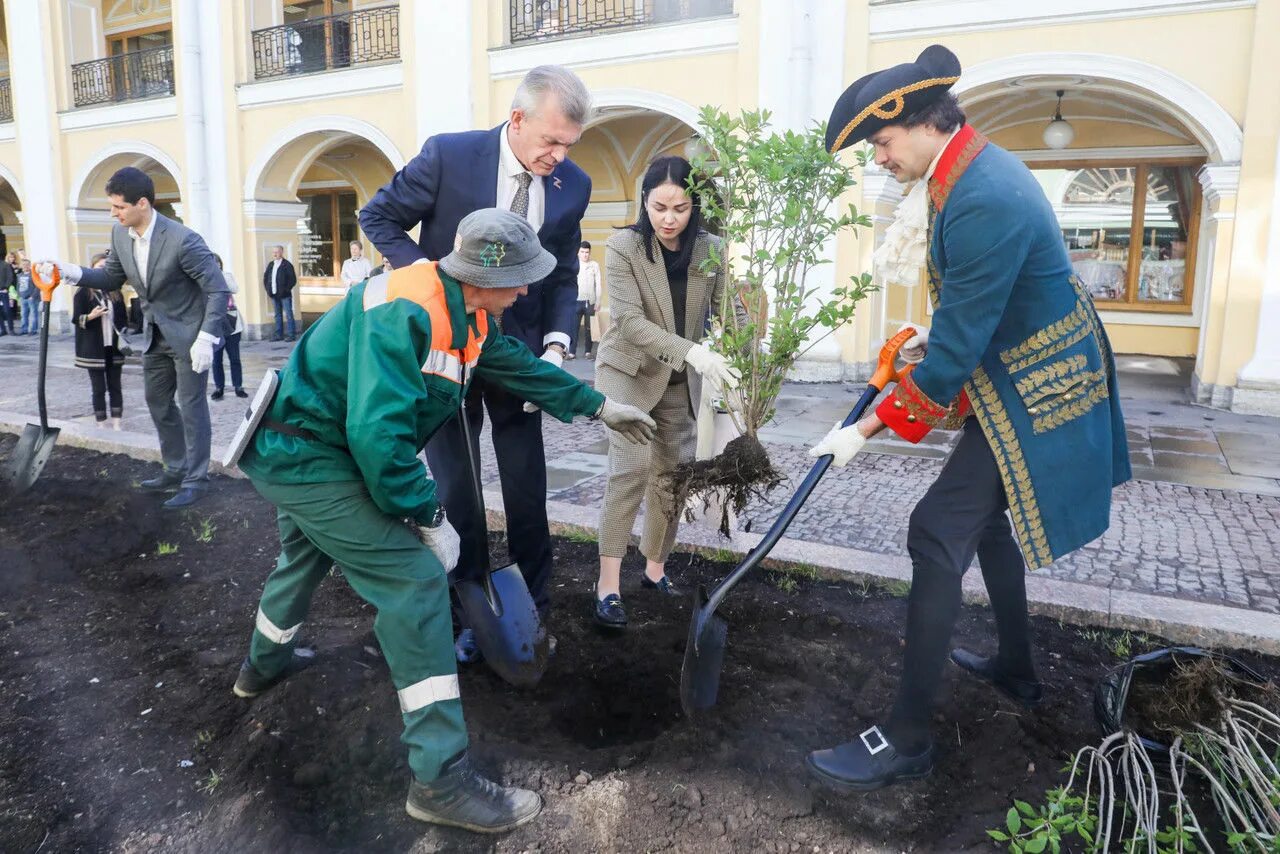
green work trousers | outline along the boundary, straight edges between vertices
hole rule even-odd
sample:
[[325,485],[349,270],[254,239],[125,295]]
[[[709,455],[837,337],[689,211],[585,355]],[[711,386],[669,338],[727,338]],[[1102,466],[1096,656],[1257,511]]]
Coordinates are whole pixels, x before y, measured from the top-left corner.
[[261,495],[276,506],[281,548],[276,567],[267,579],[260,602],[250,648],[251,664],[267,678],[278,674],[290,661],[295,640],[309,609],[312,593],[335,563],[355,592],[376,609],[374,629],[399,696],[410,767],[419,782],[436,780],[444,764],[466,748],[468,743],[459,693],[446,574],[436,556],[398,519],[385,514],[374,504],[363,482],[286,484],[252,481]]

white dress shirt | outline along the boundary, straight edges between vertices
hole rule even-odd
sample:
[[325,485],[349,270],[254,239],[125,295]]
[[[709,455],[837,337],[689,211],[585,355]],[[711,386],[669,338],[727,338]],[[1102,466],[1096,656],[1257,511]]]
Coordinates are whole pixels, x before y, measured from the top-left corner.
[[132,226],[128,231],[129,235],[133,242],[133,256],[138,270],[140,282],[145,289],[147,282],[148,265],[151,242],[157,219],[157,214],[152,211],[149,223],[140,235]]
[[349,287],[364,280],[369,277],[372,271],[372,265],[366,257],[350,258],[343,262],[341,273],[343,284]]
[[[500,151],[496,189],[496,207],[509,211],[519,186],[516,176],[527,171],[513,152],[508,138],[509,124],[504,124],[500,132]],[[533,174],[529,189],[529,199],[527,218],[535,233],[541,229],[545,216],[545,191],[543,178]]]

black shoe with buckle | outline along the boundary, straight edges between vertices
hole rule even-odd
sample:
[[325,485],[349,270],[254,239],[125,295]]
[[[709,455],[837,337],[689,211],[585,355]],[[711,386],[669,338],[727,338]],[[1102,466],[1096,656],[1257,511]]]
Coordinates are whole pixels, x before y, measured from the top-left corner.
[[627,625],[627,616],[621,598],[618,594],[610,594],[601,599],[596,600],[594,608],[594,620],[597,625],[602,628],[616,631],[625,629]]
[[990,684],[1015,702],[1027,708],[1035,707],[1043,701],[1043,691],[1041,683],[1037,680],[1026,680],[1011,676],[998,669],[995,657],[986,657],[978,655],[962,648],[956,648],[951,653],[950,658],[955,664]]
[[248,657],[244,660],[233,688],[233,693],[238,697],[247,699],[255,697],[310,666],[315,660],[315,650],[303,648],[295,648],[289,662],[279,674],[270,678],[264,676],[255,669]]
[[406,812],[415,819],[435,824],[451,826],[482,833],[502,833],[529,822],[539,814],[542,808],[542,798],[535,792],[514,787],[504,787],[480,775],[471,764],[468,754],[464,752],[445,766],[440,777],[428,784],[414,780],[411,784],[406,803]]
[[670,581],[669,577],[665,575],[662,578],[655,582],[646,575],[642,577],[641,586],[644,589],[649,589],[656,590],[668,596],[682,596],[685,594],[676,588]]
[[826,786],[844,792],[859,792],[875,790],[899,781],[925,778],[932,772],[934,752],[932,745],[916,756],[902,756],[885,737],[878,726],[873,726],[860,734],[859,739],[825,750],[813,751],[806,759],[806,767],[810,774]]

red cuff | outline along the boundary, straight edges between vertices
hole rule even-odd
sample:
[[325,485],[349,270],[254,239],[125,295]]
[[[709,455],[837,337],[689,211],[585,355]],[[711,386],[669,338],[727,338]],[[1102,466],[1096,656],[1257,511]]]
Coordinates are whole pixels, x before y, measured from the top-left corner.
[[898,435],[913,444],[921,441],[926,434],[936,427],[956,430],[970,411],[969,399],[963,390],[949,406],[941,406],[917,388],[909,367],[902,375],[898,385],[893,391],[876,409],[876,416]]

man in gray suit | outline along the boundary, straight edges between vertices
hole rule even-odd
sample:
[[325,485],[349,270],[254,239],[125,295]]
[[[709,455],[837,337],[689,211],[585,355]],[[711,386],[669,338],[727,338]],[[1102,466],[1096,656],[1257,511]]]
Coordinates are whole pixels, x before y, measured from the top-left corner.
[[102,290],[118,290],[128,280],[142,301],[144,386],[147,405],[158,432],[164,469],[158,477],[141,482],[142,488],[155,492],[178,491],[162,505],[167,509],[181,509],[199,500],[207,489],[211,438],[210,416],[205,391],[214,348],[225,333],[228,288],[214,256],[198,234],[154,211],[154,183],[138,168],[128,167],[116,171],[105,187],[117,225],[112,228],[112,250],[104,268],[91,269],[68,263],[57,264],[67,283]]

